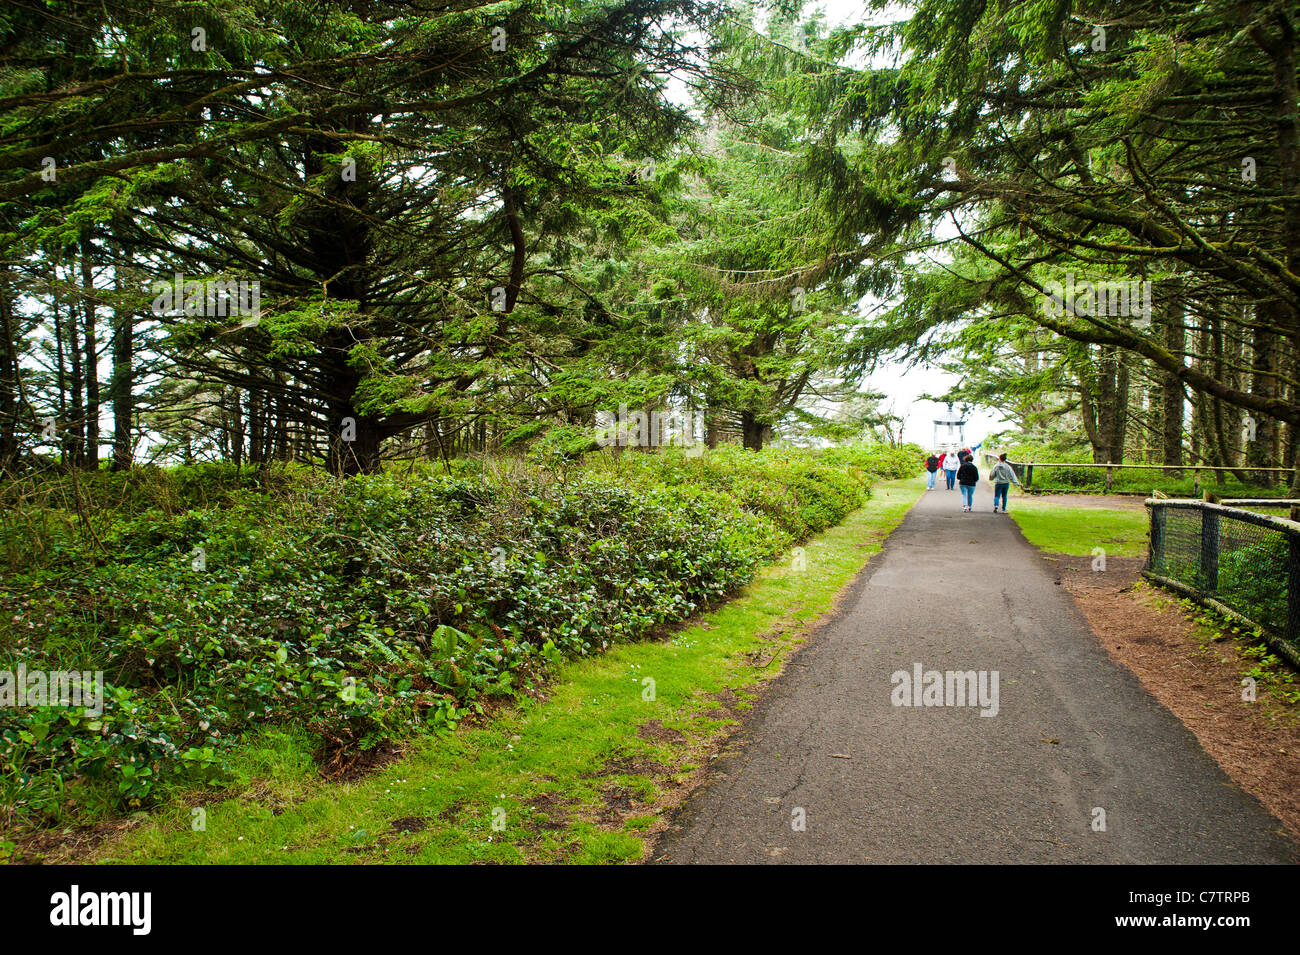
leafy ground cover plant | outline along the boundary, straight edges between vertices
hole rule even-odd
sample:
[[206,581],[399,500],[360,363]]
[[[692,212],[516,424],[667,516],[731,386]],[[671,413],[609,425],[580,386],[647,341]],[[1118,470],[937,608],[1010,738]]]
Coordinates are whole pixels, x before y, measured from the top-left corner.
[[49,824],[148,806],[171,785],[221,787],[229,753],[249,731],[285,723],[307,728],[320,742],[318,761],[337,772],[403,736],[448,730],[494,701],[537,693],[560,660],[599,652],[682,620],[747,583],[759,567],[866,503],[873,480],[906,476],[918,469],[919,449],[868,446],[826,450],[714,451],[693,459],[677,451],[594,456],[561,466],[460,462],[446,474],[425,468],[338,480],[306,469],[155,468],[9,489],[0,530],[0,669],[103,671],[105,698],[102,714],[71,707],[0,707],[0,822]]

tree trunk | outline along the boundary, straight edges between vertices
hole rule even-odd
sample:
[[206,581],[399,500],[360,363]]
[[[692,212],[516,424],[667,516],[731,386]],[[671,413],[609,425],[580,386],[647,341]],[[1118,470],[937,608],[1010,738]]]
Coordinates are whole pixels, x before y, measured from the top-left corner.
[[[1159,372],[1159,402],[1158,417],[1160,424],[1161,452],[1161,463],[1169,466],[1164,473],[1168,477],[1179,478],[1183,474],[1179,468],[1183,457],[1184,409],[1185,408],[1183,387],[1177,376],[1169,372]],[[1179,304],[1168,310],[1164,317],[1164,339],[1166,348],[1172,353],[1181,357],[1186,350],[1183,307]]]
[[[1278,345],[1276,334],[1256,328],[1252,337],[1252,355],[1250,388],[1253,394],[1271,398],[1277,396],[1277,372]],[[1243,463],[1249,467],[1264,468],[1276,466],[1275,453],[1276,421],[1261,414],[1248,415],[1243,443],[1244,447]],[[1261,486],[1272,486],[1277,483],[1276,473],[1262,470],[1252,473],[1252,479]],[[1275,316],[1267,316],[1268,309],[1261,308],[1266,320],[1275,320]]]
[[68,432],[68,417],[67,384],[65,353],[65,329],[59,289],[59,278],[57,259],[52,265],[53,280],[51,288],[51,307],[55,340],[56,383],[58,391],[58,408],[60,463],[65,466],[68,462],[69,452],[66,436]]
[[1129,386],[1128,370],[1115,348],[1105,348],[1097,361],[1095,379],[1089,382],[1089,376],[1080,373],[1081,412],[1084,418],[1085,431],[1093,448],[1094,463],[1120,463],[1124,454]]
[[1130,372],[1122,354],[1117,348],[1113,354],[1113,362],[1115,381],[1114,415],[1110,423],[1110,438],[1109,442],[1110,462],[1121,463],[1124,459],[1127,447],[1127,434],[1129,414]]
[[[69,304],[66,326],[69,367],[69,376],[68,388],[71,401],[70,415],[65,424],[65,440],[67,445],[69,462],[72,467],[81,468],[84,463],[85,416],[84,411],[84,378],[82,364],[82,352],[78,334],[81,323],[75,297]],[[71,287],[76,267],[73,263],[64,273]]]
[[249,462],[253,465],[260,465],[266,462],[266,436],[269,429],[266,417],[265,403],[261,391],[250,391],[248,401],[249,429]]
[[241,390],[237,388],[231,388],[231,402],[227,420],[230,433],[231,458],[237,470],[241,468],[244,462],[245,438],[244,414],[241,397]]
[[120,302],[115,311],[112,358],[112,374],[110,379],[109,396],[113,411],[114,435],[111,467],[115,471],[127,470],[131,467],[133,450],[132,431],[134,408],[133,340],[135,331],[133,306],[130,301],[130,293],[133,289],[134,269],[128,265],[116,267],[115,271]]
[[741,423],[743,443],[743,447],[748,450],[760,451],[763,447],[765,426],[759,422],[753,413],[746,411],[741,413]]
[[1094,397],[1094,390],[1097,386],[1097,379],[1082,367],[1078,373],[1080,405],[1080,416],[1085,432],[1093,451],[1094,462],[1102,462],[1104,455],[1102,434],[1099,426],[1096,401]]
[[336,475],[349,476],[378,471],[381,463],[380,444],[382,439],[377,419],[358,413],[349,402],[331,405],[329,458],[327,463],[329,470]]
[[100,401],[98,370],[98,346],[96,305],[91,262],[92,244],[87,238],[81,241],[81,272],[84,312],[85,412],[85,447],[84,466],[86,470],[94,471],[98,469],[100,427],[99,423]]
[[0,277],[0,475],[9,474],[15,467],[19,450],[18,427],[18,362],[15,320],[11,302],[9,277],[7,273]]
[[[1237,463],[1233,444],[1228,441],[1226,429],[1226,416],[1222,398],[1213,395],[1210,403],[1209,428],[1209,438],[1216,447],[1219,467],[1231,467]],[[1224,380],[1227,373],[1223,335],[1217,319],[1211,318],[1209,322],[1211,349],[1214,356],[1214,374],[1217,379]],[[1216,483],[1223,484],[1225,480],[1225,471],[1214,471]],[[1236,469],[1233,473],[1244,482],[1249,480],[1243,471]],[[1233,359],[1236,364],[1238,356],[1233,355]]]

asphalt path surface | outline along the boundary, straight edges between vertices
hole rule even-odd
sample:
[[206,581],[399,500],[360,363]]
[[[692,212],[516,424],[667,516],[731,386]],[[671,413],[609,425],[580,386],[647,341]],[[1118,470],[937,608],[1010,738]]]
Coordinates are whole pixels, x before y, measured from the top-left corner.
[[[652,861],[682,863],[1295,863],[1297,852],[1277,821],[1221,771],[1183,724],[1143,689],[1136,677],[1111,659],[1008,515],[992,513],[992,492],[982,481],[973,513],[962,513],[958,491],[928,490],[856,580],[836,616],[819,629],[762,697],[658,843]],[[900,705],[919,665],[932,703],[959,704],[969,678],[937,681],[929,671],[984,674],[986,694],[962,705]],[[992,706],[993,671],[997,671],[997,706]]]

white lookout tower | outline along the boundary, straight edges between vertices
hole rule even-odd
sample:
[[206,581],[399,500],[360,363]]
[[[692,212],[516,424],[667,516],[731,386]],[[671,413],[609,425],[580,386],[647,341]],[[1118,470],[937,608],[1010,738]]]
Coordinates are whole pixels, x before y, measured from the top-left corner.
[[961,416],[953,411],[952,403],[948,403],[947,411],[937,416],[934,420],[933,450],[958,451],[965,447],[964,429],[965,421]]

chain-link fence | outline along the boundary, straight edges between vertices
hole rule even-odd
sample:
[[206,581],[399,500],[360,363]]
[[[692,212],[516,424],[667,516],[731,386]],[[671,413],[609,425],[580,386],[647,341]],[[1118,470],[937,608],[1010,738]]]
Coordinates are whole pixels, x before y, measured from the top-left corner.
[[1203,501],[1149,499],[1150,521],[1149,552],[1144,574],[1155,582],[1207,604],[1239,622],[1260,629],[1277,652],[1294,665],[1300,666],[1300,524],[1274,516]]

